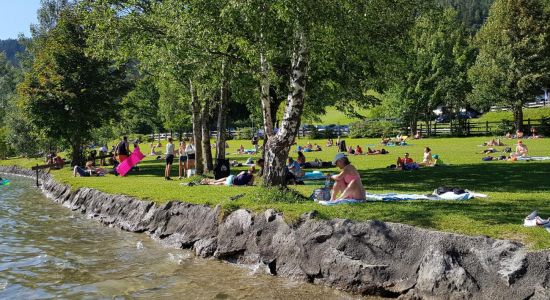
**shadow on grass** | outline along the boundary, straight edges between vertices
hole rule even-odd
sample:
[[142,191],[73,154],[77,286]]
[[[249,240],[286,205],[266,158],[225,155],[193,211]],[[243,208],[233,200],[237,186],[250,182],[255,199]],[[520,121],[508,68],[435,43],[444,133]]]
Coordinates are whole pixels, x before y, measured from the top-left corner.
[[411,171],[401,171],[386,169],[360,170],[364,185],[369,189],[390,190],[401,192],[424,192],[431,191],[440,186],[456,186],[472,190],[490,192],[536,192],[549,191],[548,182],[550,175],[550,164],[534,162],[528,163],[490,163],[435,167]]

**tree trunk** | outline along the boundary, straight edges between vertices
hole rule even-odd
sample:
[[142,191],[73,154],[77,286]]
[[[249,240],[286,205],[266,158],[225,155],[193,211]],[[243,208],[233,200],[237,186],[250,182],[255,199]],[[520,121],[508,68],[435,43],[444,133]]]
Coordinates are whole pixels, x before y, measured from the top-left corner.
[[263,53],[260,53],[260,90],[262,109],[263,116],[264,122],[264,134],[268,136],[268,137],[273,135],[273,126],[272,109],[271,104],[270,91],[269,70],[268,63]]
[[71,151],[72,149],[71,156],[71,166],[75,166],[77,165],[82,166],[85,164],[82,152],[82,146],[80,141],[73,141],[71,144]]
[[202,138],[202,146],[204,161],[204,173],[208,173],[209,171],[213,171],[213,167],[212,154],[210,140],[210,129],[209,125],[210,121],[209,111],[210,107],[208,99],[204,104],[202,110],[201,116]]
[[[297,28],[296,37],[296,43],[293,50],[290,80],[290,89],[283,119],[279,130],[276,135],[269,137],[266,147],[264,178],[264,184],[271,186],[286,186],[285,173],[286,162],[290,148],[295,141],[303,111],[305,95],[308,61],[308,55],[305,34],[301,28]],[[264,128],[271,123],[271,115],[265,115],[266,111],[264,109]]]
[[222,80],[220,90],[220,97],[217,124],[217,128],[216,159],[225,159],[226,151],[225,145],[226,143],[226,135],[227,113],[227,107],[229,102],[228,85],[228,80],[227,75],[226,64],[225,61],[222,65]]
[[189,81],[190,86],[191,100],[192,115],[193,131],[193,136],[195,148],[195,167],[197,175],[202,175],[204,170],[203,166],[203,162],[202,147],[201,148],[202,140],[202,132],[200,106],[196,90],[194,88],[192,81]]
[[411,121],[410,126],[411,136],[414,136],[416,134],[417,128],[417,124],[418,122],[416,117],[413,117]]
[[515,129],[518,130],[523,130],[523,108],[521,104],[514,107],[513,106],[514,121]]

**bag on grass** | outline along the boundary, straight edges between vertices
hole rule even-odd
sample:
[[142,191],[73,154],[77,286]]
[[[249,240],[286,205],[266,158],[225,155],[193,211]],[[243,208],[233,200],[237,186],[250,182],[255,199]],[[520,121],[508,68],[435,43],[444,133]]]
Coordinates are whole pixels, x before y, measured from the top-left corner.
[[310,197],[310,199],[314,200],[315,201],[329,201],[331,197],[331,192],[329,188],[323,187],[324,188],[319,188],[315,189]]

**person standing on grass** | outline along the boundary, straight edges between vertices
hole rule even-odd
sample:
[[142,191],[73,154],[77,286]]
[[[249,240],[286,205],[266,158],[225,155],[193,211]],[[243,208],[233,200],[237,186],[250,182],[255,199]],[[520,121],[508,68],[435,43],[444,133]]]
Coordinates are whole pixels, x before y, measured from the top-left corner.
[[186,145],[185,141],[181,141],[180,144],[178,151],[179,157],[179,178],[177,179],[180,179],[185,175],[186,171],[187,167],[186,169],[187,158],[188,159],[186,151],[185,153]]
[[187,170],[196,168],[195,167],[195,163],[196,149],[195,147],[193,138],[191,138],[187,144],[185,148],[185,154],[187,155],[186,168]]
[[129,145],[127,136],[124,136],[122,141],[120,141],[116,148],[116,152],[115,154],[117,155],[119,163],[121,163],[129,157]]
[[166,154],[165,152],[166,158],[165,176],[165,180],[172,180],[170,177],[171,166],[172,166],[174,158],[174,146],[172,138],[170,137],[166,146]]

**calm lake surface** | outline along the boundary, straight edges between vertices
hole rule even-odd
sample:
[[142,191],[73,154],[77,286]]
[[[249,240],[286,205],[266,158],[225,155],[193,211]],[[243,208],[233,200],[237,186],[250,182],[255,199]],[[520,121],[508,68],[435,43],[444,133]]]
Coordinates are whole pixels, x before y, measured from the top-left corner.
[[355,299],[358,297],[320,286],[293,282],[289,280],[256,273],[250,269],[212,260],[198,259],[189,251],[164,248],[144,234],[131,233],[108,227],[61,206],[44,197],[31,180],[2,174],[13,182],[10,186],[0,186],[0,299],[47,299],[51,298],[90,299],[106,298],[125,299],[129,298],[160,299],[174,298],[183,299]]

